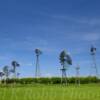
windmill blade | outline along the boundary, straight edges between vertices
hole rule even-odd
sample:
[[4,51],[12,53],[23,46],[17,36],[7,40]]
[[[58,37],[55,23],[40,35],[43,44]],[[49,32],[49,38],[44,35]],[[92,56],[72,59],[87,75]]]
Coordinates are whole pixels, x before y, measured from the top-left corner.
[[0,76],[4,76],[5,74],[2,72],[0,72]]
[[18,67],[20,67],[20,64],[18,63],[15,65]]
[[90,51],[93,52],[94,51],[93,48],[92,46]]
[[35,53],[38,55],[42,54],[42,51],[39,49],[35,49]]
[[72,65],[72,60],[69,54],[68,55],[64,49],[60,54],[60,60],[61,64],[63,64],[65,60],[69,65]]
[[72,60],[69,54],[67,54],[66,57],[67,59],[66,60],[68,64],[72,65]]
[[11,69],[10,72],[13,73],[15,72],[14,69]]
[[95,52],[96,50],[96,48],[92,46],[90,50],[91,52]]

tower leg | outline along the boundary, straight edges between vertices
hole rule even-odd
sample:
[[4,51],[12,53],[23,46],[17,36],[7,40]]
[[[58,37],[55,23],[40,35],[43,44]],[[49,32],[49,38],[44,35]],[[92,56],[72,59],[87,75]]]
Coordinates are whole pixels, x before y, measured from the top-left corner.
[[96,63],[95,55],[92,55],[93,61],[93,65],[95,69],[96,77],[98,77],[98,69]]
[[67,81],[66,69],[61,69],[62,73],[61,83],[64,84],[68,85],[66,84],[68,84]]
[[39,60],[39,56],[37,54],[36,65],[36,69],[35,76],[36,78],[40,78],[40,73]]

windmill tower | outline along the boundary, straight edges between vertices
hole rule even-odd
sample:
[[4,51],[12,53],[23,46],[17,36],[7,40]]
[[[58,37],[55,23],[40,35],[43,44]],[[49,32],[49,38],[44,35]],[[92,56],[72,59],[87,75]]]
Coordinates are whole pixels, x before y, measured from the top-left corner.
[[64,61],[63,65],[61,69],[62,73],[61,83],[67,83],[67,78],[66,80],[67,76],[66,71],[67,71],[66,64],[65,58]]
[[80,67],[81,66],[77,65],[76,70],[76,79],[75,83],[79,85],[80,85]]
[[72,61],[70,55],[66,53],[67,52],[63,50],[60,54],[60,62],[62,66],[62,68],[60,69],[62,73],[61,82],[62,83],[68,84],[67,83],[67,76],[66,72],[68,69],[69,65],[72,65]]
[[20,74],[21,73],[17,73],[17,78],[19,78]]
[[39,57],[42,53],[41,50],[37,49],[35,49],[36,59],[36,67],[35,76],[36,78],[40,78],[40,70],[39,61]]
[[95,58],[96,54],[96,48],[93,46],[92,45],[90,51],[92,58],[92,67],[95,71],[96,77],[98,77],[98,70],[96,62],[96,56]]

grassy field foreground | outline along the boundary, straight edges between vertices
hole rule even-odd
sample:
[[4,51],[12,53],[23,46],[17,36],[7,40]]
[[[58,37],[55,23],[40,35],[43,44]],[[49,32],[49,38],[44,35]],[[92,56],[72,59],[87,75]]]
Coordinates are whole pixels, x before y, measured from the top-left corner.
[[25,86],[17,86],[11,87],[13,86],[5,87],[0,87],[0,100],[100,100],[100,85],[98,84],[89,84],[87,85],[81,85],[80,87],[73,85],[68,86],[54,85],[35,85],[29,86],[31,85]]

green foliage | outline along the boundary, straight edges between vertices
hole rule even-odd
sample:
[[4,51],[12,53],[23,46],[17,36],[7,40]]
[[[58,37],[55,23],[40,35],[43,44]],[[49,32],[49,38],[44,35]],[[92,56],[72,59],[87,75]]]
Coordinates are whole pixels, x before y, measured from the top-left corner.
[[[28,78],[14,79],[8,79],[7,78],[6,83],[11,84],[11,83],[22,84],[31,84],[35,83],[44,84],[60,84],[61,82],[61,78],[59,77],[54,77],[50,78]],[[100,80],[95,77],[80,77],[79,79],[81,84],[95,83],[99,82]],[[76,79],[75,77],[69,77],[71,78],[67,78],[68,83],[74,84]],[[2,80],[2,83],[6,82],[4,81],[6,80]]]

